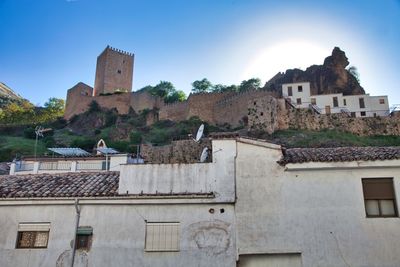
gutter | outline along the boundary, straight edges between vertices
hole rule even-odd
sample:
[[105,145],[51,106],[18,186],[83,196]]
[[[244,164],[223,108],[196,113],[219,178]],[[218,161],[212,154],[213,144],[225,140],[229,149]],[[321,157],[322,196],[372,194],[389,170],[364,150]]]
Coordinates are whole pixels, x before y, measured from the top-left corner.
[[79,227],[80,213],[81,210],[79,204],[79,200],[80,199],[76,198],[74,203],[76,212],[76,221],[74,235],[73,239],[72,256],[71,265],[69,266],[73,267],[74,265],[74,261],[76,249],[76,239],[78,227]]

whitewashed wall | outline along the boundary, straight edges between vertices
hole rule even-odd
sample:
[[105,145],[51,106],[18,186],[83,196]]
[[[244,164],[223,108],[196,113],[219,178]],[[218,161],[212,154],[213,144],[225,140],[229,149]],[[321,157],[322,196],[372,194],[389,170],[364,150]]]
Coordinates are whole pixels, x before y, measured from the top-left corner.
[[[397,202],[399,207],[400,191],[400,164],[396,161],[394,165],[383,161],[370,164],[364,162],[363,167],[359,168],[357,163],[351,164],[349,169],[321,169],[328,164],[311,163],[314,169],[288,171],[275,162],[281,158],[281,151],[242,143],[238,143],[237,170],[237,202],[235,206],[238,237],[237,243],[240,254],[278,254],[301,253],[303,266],[377,266],[400,266],[400,218],[366,218],[362,188],[361,178],[376,177],[394,177]],[[292,168],[298,166],[303,164],[292,164]],[[343,168],[346,164],[339,163]]]
[[[235,242],[234,210],[232,205],[226,205],[210,204],[206,205],[188,204],[168,204],[168,200],[152,204],[143,201],[134,203],[109,202],[101,205],[101,199],[82,206],[80,226],[93,226],[93,237],[92,246],[89,252],[77,251],[75,267],[90,267],[165,266],[173,267],[178,266],[235,266],[236,253]],[[28,201],[18,206],[4,206],[4,200],[0,205],[0,267],[70,267],[71,243],[74,235],[75,219],[75,209],[73,205],[59,205],[53,205],[58,201],[54,201],[49,205],[27,205]],[[145,222],[180,222],[180,252],[145,252]],[[17,230],[19,222],[51,222],[48,248],[42,249],[16,249]],[[216,211],[213,213],[208,212],[212,207]]]

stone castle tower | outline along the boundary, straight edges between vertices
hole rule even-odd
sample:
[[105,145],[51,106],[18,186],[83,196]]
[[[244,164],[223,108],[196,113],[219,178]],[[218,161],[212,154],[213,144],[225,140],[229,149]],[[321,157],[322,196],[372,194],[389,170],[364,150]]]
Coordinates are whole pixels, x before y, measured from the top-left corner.
[[117,49],[107,46],[105,50],[98,56],[97,61],[94,90],[93,95],[96,96],[110,94],[117,92],[131,92],[132,90],[133,69],[134,61],[134,54]]

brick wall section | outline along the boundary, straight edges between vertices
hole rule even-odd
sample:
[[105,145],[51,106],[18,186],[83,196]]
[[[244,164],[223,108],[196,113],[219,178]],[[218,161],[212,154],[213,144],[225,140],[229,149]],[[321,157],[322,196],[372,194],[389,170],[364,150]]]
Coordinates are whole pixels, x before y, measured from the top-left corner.
[[227,123],[234,127],[238,126],[243,124],[244,117],[248,117],[248,105],[250,100],[268,96],[271,94],[266,91],[259,91],[251,90],[248,91],[232,95],[217,102],[215,106],[213,111],[214,115],[214,122],[221,125]]
[[209,156],[206,162],[211,162],[212,153],[211,152],[211,139],[203,138],[200,143],[196,143],[195,141],[191,140],[184,140],[174,141],[169,145],[161,146],[141,145],[141,154],[144,158],[146,163],[162,164],[171,163],[198,163],[202,152],[204,147],[209,147]]

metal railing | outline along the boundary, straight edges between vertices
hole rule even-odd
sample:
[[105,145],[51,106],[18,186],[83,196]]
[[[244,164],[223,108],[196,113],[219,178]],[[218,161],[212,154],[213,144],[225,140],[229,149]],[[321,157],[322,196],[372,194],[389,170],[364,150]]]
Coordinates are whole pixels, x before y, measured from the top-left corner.
[[309,104],[309,108],[312,110],[314,110],[317,114],[321,114],[322,111],[321,108],[320,109],[317,105],[313,104]]
[[40,162],[39,165],[39,170],[71,170],[71,162]]

